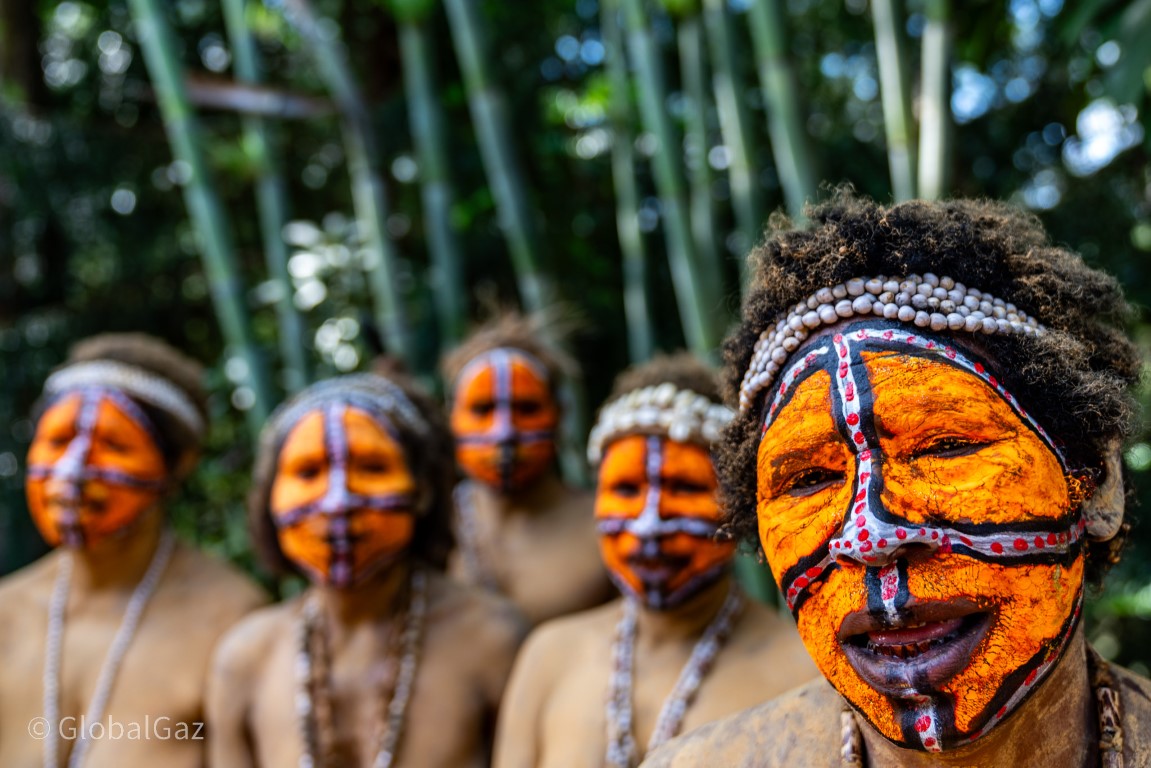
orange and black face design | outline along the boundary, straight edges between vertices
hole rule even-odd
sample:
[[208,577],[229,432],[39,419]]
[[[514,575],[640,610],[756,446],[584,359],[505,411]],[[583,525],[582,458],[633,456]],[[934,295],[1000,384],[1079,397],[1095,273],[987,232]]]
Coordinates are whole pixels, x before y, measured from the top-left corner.
[[535,358],[519,349],[498,348],[482,353],[468,363],[458,376],[450,418],[457,445],[457,461],[464,472],[474,479],[505,492],[526,488],[549,468],[555,456],[555,433],[559,420],[559,411],[551,390],[546,368]]
[[330,402],[301,414],[285,438],[278,457],[270,498],[270,509],[282,551],[315,582],[343,589],[356,586],[401,558],[414,534],[417,487],[395,429],[383,417],[342,402]]
[[26,494],[33,521],[48,544],[77,548],[94,545],[130,527],[144,512],[159,502],[170,478],[153,424],[138,404],[116,388],[87,387],[60,395],[41,416],[28,455]]
[[928,751],[949,749],[977,740],[1016,710],[1060,658],[1080,616],[1084,567],[1081,481],[1071,474],[1054,442],[983,362],[975,361],[946,340],[909,331],[902,325],[867,320],[811,342],[782,378],[767,411],[757,462],[757,512],[761,542],[809,652],[827,679],[882,735],[901,746]]
[[656,611],[676,608],[715,582],[725,573],[734,554],[734,542],[716,540],[720,510],[717,500],[717,479],[708,451],[699,445],[675,442],[663,436],[631,435],[609,443],[600,468],[595,509],[601,554],[613,580],[621,590]]

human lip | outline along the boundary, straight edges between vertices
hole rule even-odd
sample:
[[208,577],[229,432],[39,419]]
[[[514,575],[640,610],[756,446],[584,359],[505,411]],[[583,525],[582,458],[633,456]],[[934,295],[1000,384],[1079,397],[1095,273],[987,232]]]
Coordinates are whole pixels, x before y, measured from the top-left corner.
[[689,562],[690,558],[679,556],[661,554],[656,556],[634,556],[627,558],[628,565],[635,575],[642,581],[646,583],[659,583],[668,581],[682,571]]
[[919,695],[923,689],[937,689],[963,669],[990,628],[992,614],[965,599],[908,605],[893,618],[881,613],[858,611],[848,615],[842,624],[837,638],[849,662],[866,683],[882,693],[898,697]]

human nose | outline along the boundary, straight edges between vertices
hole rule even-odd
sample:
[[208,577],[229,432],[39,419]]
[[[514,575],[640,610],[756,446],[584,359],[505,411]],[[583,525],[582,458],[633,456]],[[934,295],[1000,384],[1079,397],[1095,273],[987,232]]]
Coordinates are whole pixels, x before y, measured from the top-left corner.
[[78,494],[79,487],[83,482],[85,474],[84,470],[87,462],[90,446],[90,441],[85,435],[79,435],[71,440],[61,457],[53,464],[49,477],[50,488],[54,494],[70,497]]
[[876,504],[866,501],[848,511],[839,533],[829,541],[829,553],[836,562],[854,562],[865,566],[882,567],[905,555],[910,548],[926,549],[933,552],[942,546],[944,539],[937,530],[924,526],[916,526],[889,516]]

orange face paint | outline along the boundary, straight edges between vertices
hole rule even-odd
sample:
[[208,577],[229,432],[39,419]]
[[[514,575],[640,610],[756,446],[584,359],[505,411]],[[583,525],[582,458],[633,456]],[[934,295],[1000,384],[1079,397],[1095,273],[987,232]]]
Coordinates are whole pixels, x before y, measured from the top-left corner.
[[660,436],[631,435],[609,443],[600,468],[595,509],[602,557],[618,587],[654,610],[677,607],[723,575],[734,553],[734,543],[715,541],[720,511],[716,496],[717,480],[708,451],[695,444],[679,443]]
[[117,390],[90,387],[62,396],[50,405],[39,420],[29,452],[26,494],[33,521],[49,545],[90,546],[131,526],[146,510],[159,502],[169,475],[150,420],[136,403]]
[[974,741],[1014,711],[1057,661],[1079,618],[1083,579],[1082,522],[1079,516],[1080,484],[1069,472],[1052,440],[984,366],[938,338],[911,333],[898,325],[863,322],[809,342],[783,377],[768,406],[757,468],[759,537],[808,649],[828,681],[888,739],[911,748],[935,752]]
[[411,542],[415,526],[414,509],[417,488],[402,448],[389,426],[362,410],[336,401],[303,413],[282,442],[270,498],[270,509],[283,553],[317,582],[345,588],[358,584],[396,560]]
[[548,469],[555,455],[554,434],[559,421],[559,411],[549,386],[547,371],[539,361],[520,350],[497,348],[483,353],[470,361],[458,377],[450,417],[451,427],[457,443],[457,460],[464,472],[474,479],[505,492],[528,486]]

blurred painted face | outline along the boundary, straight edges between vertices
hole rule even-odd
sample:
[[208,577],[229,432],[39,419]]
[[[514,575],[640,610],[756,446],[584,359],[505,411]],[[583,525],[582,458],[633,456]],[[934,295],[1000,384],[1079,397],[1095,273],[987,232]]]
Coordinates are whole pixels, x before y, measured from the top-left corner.
[[717,479],[708,451],[698,445],[675,442],[663,437],[638,435],[620,438],[608,445],[600,467],[595,509],[602,557],[614,581],[625,594],[630,594],[652,609],[669,609],[681,605],[722,576],[734,554],[735,543],[715,541],[720,510],[716,497]]
[[405,455],[389,425],[383,425],[365,411],[339,403],[333,403],[304,414],[287,435],[281,448],[271,492],[270,507],[281,550],[315,582],[345,589],[360,583],[398,560],[410,544],[414,531],[417,488]]
[[45,540],[52,546],[90,547],[127,529],[160,501],[170,475],[153,433],[151,422],[137,404],[118,390],[93,388],[62,396],[44,411],[29,450],[26,495],[33,521]]
[[974,741],[1015,711],[1060,657],[1080,615],[1084,567],[1080,482],[1070,475],[1051,439],[1004,388],[989,367],[939,338],[877,321],[864,321],[811,341],[797,352],[769,403],[758,458],[758,518],[761,543],[796,619],[805,645],[827,679],[886,738],[908,748],[937,752]]
[[504,492],[517,490],[528,486],[548,470],[555,455],[555,431],[559,421],[559,411],[550,389],[546,369],[534,358],[519,350],[499,348],[485,352],[468,363],[458,377],[450,418],[457,446],[457,461],[464,472],[474,479]]

